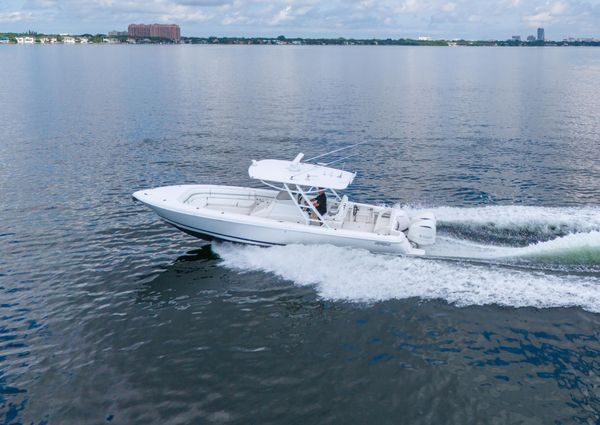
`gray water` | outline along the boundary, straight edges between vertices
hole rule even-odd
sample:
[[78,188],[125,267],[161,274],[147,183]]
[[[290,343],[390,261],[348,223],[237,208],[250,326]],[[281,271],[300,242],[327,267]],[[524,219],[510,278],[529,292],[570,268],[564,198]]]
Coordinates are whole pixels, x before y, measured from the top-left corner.
[[[231,46],[2,46],[0,56],[0,422],[8,424],[288,423],[541,424],[600,423],[600,119],[600,48],[470,48]],[[130,196],[137,189],[180,183],[255,185],[246,175],[250,159],[292,158],[300,151],[310,156],[365,140],[341,166],[359,173],[348,194],[355,200],[433,209],[439,221],[439,242],[428,259],[381,256],[358,250],[299,246],[261,248],[200,241],[169,228]]]

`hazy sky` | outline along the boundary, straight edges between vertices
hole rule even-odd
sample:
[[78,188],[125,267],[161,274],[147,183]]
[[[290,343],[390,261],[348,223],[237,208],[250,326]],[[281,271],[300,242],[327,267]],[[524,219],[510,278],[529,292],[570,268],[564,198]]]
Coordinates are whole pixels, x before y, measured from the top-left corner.
[[600,0],[394,0],[0,0],[0,32],[34,30],[40,32],[105,33],[111,30],[126,30],[128,23],[178,23],[182,29],[182,35],[195,36],[225,35],[262,36],[328,36],[394,38],[404,37],[431,36],[435,38],[505,39],[513,35],[527,36],[534,33],[538,26],[545,26],[547,39],[561,39],[568,36],[585,37],[600,37]]

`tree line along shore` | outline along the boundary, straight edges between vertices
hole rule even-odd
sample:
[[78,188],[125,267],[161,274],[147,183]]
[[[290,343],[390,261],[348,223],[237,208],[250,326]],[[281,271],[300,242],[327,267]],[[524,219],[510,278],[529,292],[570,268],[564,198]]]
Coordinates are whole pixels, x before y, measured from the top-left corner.
[[20,43],[33,44],[60,43],[85,44],[214,44],[237,45],[344,45],[395,46],[525,46],[533,47],[540,46],[600,46],[600,40],[590,40],[572,39],[560,41],[530,41],[508,40],[442,40],[444,39],[434,40],[423,37],[417,39],[403,38],[395,39],[389,38],[383,39],[328,38],[288,38],[284,36],[272,37],[183,37],[179,40],[160,38],[135,38],[124,36],[109,36],[105,34],[83,34],[77,35],[26,33],[0,33],[0,43],[7,44],[16,44]]

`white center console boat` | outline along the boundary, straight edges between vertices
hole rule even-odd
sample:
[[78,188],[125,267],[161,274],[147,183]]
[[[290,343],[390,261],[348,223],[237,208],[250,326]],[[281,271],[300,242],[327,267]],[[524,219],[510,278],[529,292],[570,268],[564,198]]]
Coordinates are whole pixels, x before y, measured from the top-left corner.
[[[347,196],[340,196],[337,192],[347,188],[354,181],[355,173],[316,164],[302,162],[303,154],[299,154],[293,161],[271,160],[252,161],[248,171],[250,177],[263,183],[270,189],[261,189],[215,185],[187,185],[169,186],[137,191],[132,196],[150,207],[162,220],[193,236],[209,240],[214,239],[266,246],[293,244],[328,244],[366,249],[375,252],[410,255],[425,255],[423,247],[434,244],[436,233],[436,220],[431,212],[408,213],[400,208],[371,205],[349,201]],[[320,188],[325,189],[327,196],[327,211],[321,214],[313,203]]]

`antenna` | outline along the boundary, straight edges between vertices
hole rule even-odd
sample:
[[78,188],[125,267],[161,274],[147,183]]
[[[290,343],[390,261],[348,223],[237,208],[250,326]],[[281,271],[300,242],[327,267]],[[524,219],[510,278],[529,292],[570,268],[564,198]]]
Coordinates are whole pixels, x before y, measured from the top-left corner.
[[319,158],[338,152],[358,146],[367,143],[367,141],[365,141],[356,144],[336,149],[326,153],[316,156],[306,160],[304,161],[307,162],[312,161]]
[[359,154],[355,153],[339,159],[326,163],[309,164],[308,162],[334,153],[349,149],[369,142],[366,141],[340,148],[334,150],[311,158],[306,160],[304,164],[312,166],[308,169],[300,170],[299,163],[303,156],[303,153],[298,154],[292,163],[292,165],[289,169],[292,171],[297,171],[298,169],[299,172],[291,176],[292,178],[302,174],[308,174],[312,168],[315,168],[319,166],[327,166],[344,160]]
[[355,156],[359,154],[358,153],[354,153],[352,154],[347,156],[330,162],[323,164],[324,166],[328,166],[330,165],[344,160]]

